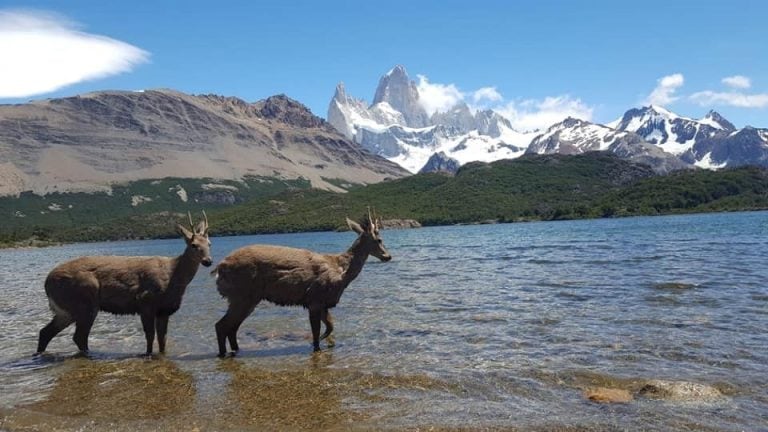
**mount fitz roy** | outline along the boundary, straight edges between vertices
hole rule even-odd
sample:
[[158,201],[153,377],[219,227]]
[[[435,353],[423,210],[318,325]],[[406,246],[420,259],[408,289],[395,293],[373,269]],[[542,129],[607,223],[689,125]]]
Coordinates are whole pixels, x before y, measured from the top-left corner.
[[569,117],[543,131],[518,131],[513,128],[510,121],[493,110],[473,111],[462,101],[449,110],[428,115],[421,102],[417,86],[408,76],[404,67],[396,66],[380,79],[372,104],[348,95],[342,83],[338,84],[328,109],[327,121],[340,132],[372,152],[399,164],[412,172],[439,170],[473,161],[489,162],[500,159],[516,158],[526,154],[576,154],[592,151],[609,151],[622,158],[649,165],[659,173],[694,167],[714,169],[744,165],[768,166],[768,130],[750,127],[739,129],[713,110],[700,120],[680,116],[661,107],[653,106],[631,109],[616,121],[603,125]]
[[481,110],[473,114],[467,104],[461,103],[446,112],[439,112],[429,116],[422,105],[416,84],[410,80],[403,66],[396,66],[380,79],[372,104],[368,105],[362,100],[347,95],[343,83],[339,84],[329,106],[327,119],[338,131],[371,151],[399,164],[413,173],[419,171],[433,154],[442,152],[462,164],[471,161],[490,161],[521,156],[535,134],[515,131],[508,120],[492,110]]

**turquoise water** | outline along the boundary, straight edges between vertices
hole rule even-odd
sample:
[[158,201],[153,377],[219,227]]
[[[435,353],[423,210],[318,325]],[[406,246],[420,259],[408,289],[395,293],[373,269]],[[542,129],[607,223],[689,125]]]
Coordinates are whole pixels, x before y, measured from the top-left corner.
[[[52,341],[47,357],[32,359],[38,332],[50,317],[42,285],[47,272],[58,262],[85,254],[176,255],[184,248],[181,239],[70,245],[54,248],[0,251],[0,379],[4,429],[21,429],[28,424],[44,430],[61,424],[80,429],[214,429],[486,427],[544,430],[768,430],[768,270],[768,212],[446,227],[383,231],[383,239],[394,260],[384,264],[372,258],[336,307],[336,346],[313,356],[306,310],[261,304],[240,329],[241,355],[235,359],[218,360],[213,325],[227,309],[207,271],[201,270],[189,288],[181,308],[170,320],[168,357],[150,361],[134,358],[145,349],[139,318],[99,314],[91,334],[92,359],[76,359],[71,328]],[[346,249],[355,238],[350,232],[212,238],[215,262],[236,248],[250,243],[270,243],[338,253]],[[644,398],[636,393],[644,381],[656,379],[689,381],[718,388],[722,398],[684,401]],[[583,390],[595,386],[623,388],[636,395],[629,404],[601,405],[585,400]]]

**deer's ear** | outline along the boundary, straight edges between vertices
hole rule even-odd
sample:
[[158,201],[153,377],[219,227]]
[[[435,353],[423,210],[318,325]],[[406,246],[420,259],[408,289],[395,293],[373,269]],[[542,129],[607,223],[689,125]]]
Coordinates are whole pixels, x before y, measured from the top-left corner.
[[176,225],[176,230],[178,234],[184,237],[186,241],[187,241],[191,240],[194,234],[186,228],[183,226],[179,224]]
[[364,231],[362,227],[356,222],[353,221],[346,217],[346,221],[350,229],[358,234],[362,234]]

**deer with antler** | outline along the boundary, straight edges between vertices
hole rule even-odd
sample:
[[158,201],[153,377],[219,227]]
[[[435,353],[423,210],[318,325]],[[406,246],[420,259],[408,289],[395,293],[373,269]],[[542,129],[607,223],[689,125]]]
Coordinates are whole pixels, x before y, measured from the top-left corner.
[[179,309],[185,291],[201,264],[207,267],[212,263],[208,233],[208,219],[203,211],[203,219],[195,226],[188,212],[190,228],[177,224],[177,230],[187,243],[184,251],[178,258],[162,257],[86,256],[62,263],[53,269],[46,278],[45,289],[54,318],[40,331],[37,353],[43,353],[51,340],[59,333],[74,322],[76,328],[73,339],[81,353],[88,353],[88,336],[99,310],[117,314],[139,314],[146,339],[146,354],[151,356],[156,333],[160,352],[165,353],[168,318]]
[[[372,215],[369,208],[367,218],[359,223],[346,219],[349,228],[359,235],[347,252],[336,255],[319,254],[308,250],[268,245],[251,245],[236,250],[221,261],[212,273],[216,275],[216,282],[219,293],[229,301],[227,313],[215,324],[220,358],[226,355],[226,341],[228,340],[233,356],[239,349],[236,334],[241,324],[261,301],[265,300],[281,306],[302,306],[308,310],[314,350],[320,351],[319,341],[330,336],[333,330],[333,320],[329,309],[335,307],[346,288],[360,273],[370,254],[384,262],[390,261],[391,257],[385,248],[380,233],[380,219]],[[326,331],[320,337],[321,321],[325,324]]]

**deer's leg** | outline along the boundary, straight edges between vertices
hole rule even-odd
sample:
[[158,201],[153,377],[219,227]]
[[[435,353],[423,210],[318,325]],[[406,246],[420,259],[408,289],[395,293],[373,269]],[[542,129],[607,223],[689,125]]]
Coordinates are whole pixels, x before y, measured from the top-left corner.
[[219,357],[224,357],[226,354],[226,341],[228,340],[232,351],[235,352],[239,351],[239,347],[236,335],[242,322],[250,315],[259,301],[256,301],[253,305],[247,305],[230,303],[227,313],[216,323],[216,330],[219,349]]
[[153,349],[154,340],[155,334],[155,313],[152,311],[148,312],[141,312],[141,318],[142,324],[145,335],[146,341],[146,355],[151,356]]
[[236,314],[233,315],[232,326],[228,335],[227,336],[230,346],[231,350],[235,352],[239,351],[239,347],[236,336],[240,326],[245,319],[252,313],[259,301],[252,305],[242,309],[238,309]]
[[160,355],[165,353],[166,339],[167,329],[168,325],[169,317],[168,315],[157,315],[155,319],[155,326],[157,334]]
[[309,319],[311,327],[313,339],[313,348],[315,352],[320,351],[319,341],[321,322],[321,317],[323,309],[319,307],[310,307],[309,312]]
[[92,310],[78,315],[79,315],[75,320],[76,329],[73,338],[74,341],[80,351],[85,354],[89,352],[88,343],[88,338],[97,314],[97,310]]
[[226,354],[226,340],[229,329],[228,326],[228,319],[230,315],[229,309],[226,314],[215,324],[215,328],[216,332],[219,351],[218,357],[224,357]]
[[[321,315],[321,321],[325,324],[326,330],[320,338],[322,340],[328,338],[334,330],[333,318],[328,308],[323,308]],[[332,343],[331,339],[329,339],[329,343]]]
[[63,315],[54,315],[54,316],[50,323],[40,330],[39,334],[39,338],[36,355],[37,354],[44,352],[52,339],[59,333],[74,322],[71,317]]

